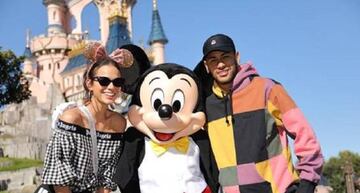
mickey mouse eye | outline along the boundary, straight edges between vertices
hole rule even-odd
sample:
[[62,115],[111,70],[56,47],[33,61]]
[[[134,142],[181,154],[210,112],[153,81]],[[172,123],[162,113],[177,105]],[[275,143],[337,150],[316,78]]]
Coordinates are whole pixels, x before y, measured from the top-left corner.
[[173,112],[176,113],[180,111],[184,104],[185,96],[184,98],[184,93],[180,90],[176,90],[173,97],[172,104]]
[[151,95],[151,103],[154,110],[157,111],[160,106],[163,102],[164,98],[164,94],[162,90],[158,88],[156,89],[155,89]]

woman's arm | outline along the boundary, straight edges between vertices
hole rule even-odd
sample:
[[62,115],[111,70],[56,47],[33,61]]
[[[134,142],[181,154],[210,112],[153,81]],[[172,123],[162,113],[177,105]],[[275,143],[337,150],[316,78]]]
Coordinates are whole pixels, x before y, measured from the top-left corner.
[[70,186],[54,186],[55,193],[71,193],[71,191],[69,187]]

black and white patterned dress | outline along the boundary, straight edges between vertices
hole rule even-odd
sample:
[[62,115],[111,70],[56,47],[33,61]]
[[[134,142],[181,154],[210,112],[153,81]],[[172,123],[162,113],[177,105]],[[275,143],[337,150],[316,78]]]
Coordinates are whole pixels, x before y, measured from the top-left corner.
[[111,179],[113,175],[115,166],[121,154],[123,146],[123,133],[112,133],[96,132],[97,136],[98,157],[99,161],[98,170],[96,176],[93,172],[92,157],[92,146],[90,130],[77,125],[58,120],[52,137],[48,145],[45,157],[44,169],[42,177],[43,184],[65,186],[69,186],[72,192],[93,191],[100,187],[104,187],[112,190],[116,190],[116,184]]

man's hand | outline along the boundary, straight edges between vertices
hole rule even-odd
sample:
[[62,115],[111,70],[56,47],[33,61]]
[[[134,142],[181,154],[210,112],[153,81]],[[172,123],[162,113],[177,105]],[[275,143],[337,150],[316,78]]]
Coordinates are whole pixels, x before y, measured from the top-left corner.
[[317,185],[316,183],[303,179],[301,179],[300,182],[299,186],[296,192],[297,193],[314,193],[316,185]]

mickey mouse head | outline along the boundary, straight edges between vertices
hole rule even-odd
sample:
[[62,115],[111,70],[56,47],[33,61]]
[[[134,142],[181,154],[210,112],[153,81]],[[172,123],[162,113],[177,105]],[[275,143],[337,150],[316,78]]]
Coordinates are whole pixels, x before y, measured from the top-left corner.
[[180,65],[167,63],[152,67],[140,79],[134,96],[133,103],[128,112],[130,122],[139,130],[143,132],[154,141],[158,143],[168,143],[176,140],[184,136],[190,135],[200,129],[205,122],[205,114],[201,112],[200,89],[197,78],[192,71]]

